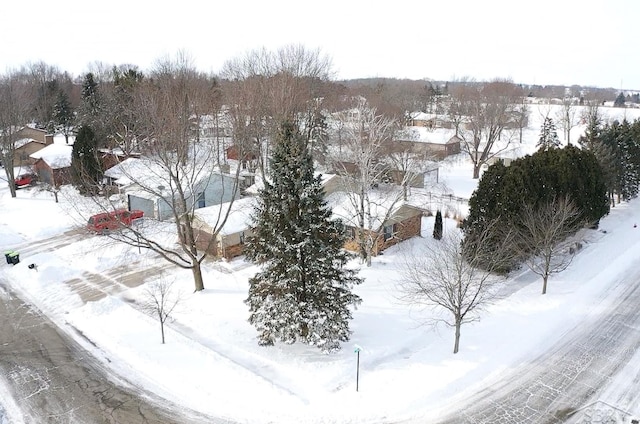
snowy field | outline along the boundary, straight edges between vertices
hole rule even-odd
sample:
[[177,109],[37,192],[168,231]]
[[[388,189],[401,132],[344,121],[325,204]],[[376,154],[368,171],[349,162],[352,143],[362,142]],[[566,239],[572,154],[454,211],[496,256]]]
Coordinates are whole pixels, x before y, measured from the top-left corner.
[[[64,329],[73,326],[91,340],[96,357],[108,360],[114,371],[179,404],[204,413],[244,423],[375,423],[403,421],[430,422],[455,409],[457,403],[509,368],[534,358],[561,339],[569,324],[579,322],[596,304],[602,305],[610,285],[625,268],[636,265],[640,254],[640,226],[640,199],[618,205],[601,222],[600,229],[588,231],[584,247],[566,272],[550,277],[547,295],[541,296],[541,281],[523,272],[503,281],[505,297],[486,309],[480,321],[462,327],[460,353],[453,355],[453,329],[420,325],[434,312],[405,306],[397,298],[396,286],[404,256],[425,243],[432,243],[433,218],[423,218],[423,237],[406,241],[375,258],[370,268],[356,263],[365,282],[355,290],[364,299],[351,321],[352,337],[337,354],[324,355],[316,348],[297,344],[258,347],[255,329],[247,322],[248,308],[243,302],[247,295],[248,279],[257,269],[241,259],[223,263],[204,262],[205,291],[194,293],[191,273],[164,267],[158,279],[172,282],[181,299],[166,332],[166,344],[161,345],[159,322],[139,310],[147,284],[132,288],[117,280],[101,291],[109,295],[88,298],[73,282],[89,275],[107,275],[110,269],[126,267],[141,269],[165,264],[150,253],[117,244],[104,237],[92,236],[48,249],[50,237],[66,237],[82,224],[72,205],[76,203],[72,191],[63,192],[57,205],[49,193],[22,188],[13,200],[5,183],[0,188],[0,248],[21,251],[21,262],[15,266],[0,264],[0,276],[22,297],[36,305]],[[445,164],[440,174],[441,182],[456,196],[468,198],[475,187],[469,162],[462,157]],[[515,144],[512,156],[534,152],[541,124],[534,111],[522,145]],[[0,398],[9,423],[23,423],[16,401],[7,398],[0,375]],[[627,371],[597,394],[596,400],[605,400],[627,382]],[[356,392],[356,345],[361,346],[359,387]],[[618,405],[640,417],[640,404]],[[454,221],[445,219],[445,231],[456,231]],[[639,354],[628,370],[636,373],[640,365]],[[584,128],[576,127],[571,134],[577,138]],[[610,118],[620,110],[602,110]],[[30,263],[38,264],[38,271],[27,268]]]

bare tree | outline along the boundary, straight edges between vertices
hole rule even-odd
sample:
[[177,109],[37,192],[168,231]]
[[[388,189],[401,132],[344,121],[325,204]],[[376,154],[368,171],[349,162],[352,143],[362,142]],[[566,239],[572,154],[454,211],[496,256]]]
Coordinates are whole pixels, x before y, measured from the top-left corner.
[[15,154],[17,147],[16,133],[29,122],[30,102],[30,92],[28,84],[25,80],[24,75],[16,71],[10,71],[5,75],[0,77],[0,158],[5,169],[5,173],[9,184],[10,192],[12,197],[16,197],[14,167]]
[[461,232],[457,229],[451,232],[446,232],[441,240],[432,240],[423,250],[410,252],[405,259],[402,277],[398,285],[399,299],[410,305],[432,308],[436,314],[426,322],[434,324],[442,323],[455,329],[454,354],[459,352],[461,328],[463,324],[478,320],[482,309],[497,299],[495,287],[500,278],[493,271],[499,269],[506,259],[506,249],[502,252],[494,252],[489,262],[481,247],[484,242],[492,237],[492,233],[496,228],[495,222],[476,235],[472,241],[467,239],[463,242]]
[[162,344],[165,344],[165,324],[181,300],[178,294],[174,290],[174,281],[160,280],[149,284],[144,290],[145,298],[144,302],[142,306],[144,311],[150,315],[158,317],[161,329],[161,336]]
[[526,101],[526,97],[523,95],[520,96],[520,101],[515,107],[513,112],[514,116],[514,122],[516,123],[518,130],[518,138],[520,145],[523,140],[523,131],[527,126],[529,121],[529,117],[530,109]]
[[580,213],[577,207],[567,197],[560,197],[538,206],[528,205],[522,208],[522,213],[517,222],[512,226],[517,236],[514,244],[516,252],[523,258],[526,265],[531,271],[543,278],[542,294],[546,294],[548,278],[551,274],[563,272],[571,263],[576,249],[572,246],[576,245],[571,237],[584,223],[579,220]]
[[[156,222],[157,225],[132,226],[125,231],[112,232],[109,237],[136,247],[150,249],[172,264],[192,272],[196,292],[205,289],[201,265],[210,250],[215,250],[217,237],[226,222],[233,204],[239,193],[239,166],[230,173],[219,169],[218,149],[212,141],[199,139],[198,117],[210,111],[212,91],[215,87],[202,84],[202,76],[195,70],[187,56],[181,54],[174,60],[167,58],[159,62],[150,77],[140,82],[133,98],[132,107],[136,117],[136,139],[142,158],[119,164],[120,171],[135,185],[135,189],[143,196],[158,200],[158,216],[144,217],[151,224],[155,219],[167,222],[177,236],[169,237],[161,231],[164,224]],[[210,229],[206,235],[197,230],[194,211],[202,200],[206,205],[223,204],[213,222],[208,222]],[[105,199],[96,194],[93,199],[100,205],[105,205]],[[106,204],[105,209],[111,210],[120,206],[116,204]]]
[[224,64],[221,76],[225,79],[226,97],[234,126],[234,146],[238,143],[243,143],[245,151],[257,154],[262,174],[266,175],[271,140],[276,132],[280,122],[289,121],[299,124],[309,131],[312,122],[307,119],[316,115],[312,111],[317,108],[317,101],[322,98],[321,88],[331,75],[331,60],[318,50],[310,50],[300,45],[287,45],[273,52],[263,49],[251,51],[240,57],[232,59]]
[[412,174],[408,172],[402,175],[400,183],[394,183],[388,164],[387,147],[397,127],[395,121],[377,114],[376,109],[369,107],[363,98],[358,98],[355,106],[351,109],[349,114],[341,115],[346,120],[340,124],[342,141],[339,152],[334,149],[328,153],[335,172],[342,177],[343,189],[355,216],[347,218],[357,223],[356,238],[362,260],[370,266],[374,249],[381,236],[381,226],[387,221],[404,197],[403,187]]
[[516,126],[515,118],[521,90],[510,81],[500,80],[495,80],[488,83],[481,84],[465,81],[455,85],[452,89],[452,97],[449,109],[449,118],[454,124],[457,134],[462,139],[462,149],[469,157],[473,164],[473,178],[479,178],[481,167],[494,157],[507,150],[513,137]]
[[561,108],[557,111],[556,118],[559,128],[563,130],[563,135],[566,142],[569,146],[572,143],[570,138],[572,129],[577,126],[581,118],[576,103],[577,101],[570,96],[565,96],[562,100]]

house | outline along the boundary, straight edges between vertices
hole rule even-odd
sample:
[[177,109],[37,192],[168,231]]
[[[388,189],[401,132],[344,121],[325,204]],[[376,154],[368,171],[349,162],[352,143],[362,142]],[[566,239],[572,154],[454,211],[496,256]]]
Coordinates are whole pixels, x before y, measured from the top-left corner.
[[414,153],[442,158],[460,153],[462,140],[453,129],[441,128],[430,129],[430,128],[415,126],[409,126],[398,132],[394,140],[388,143],[388,149],[391,153],[409,151]]
[[[175,181],[169,181],[166,170],[159,164],[152,161],[147,158],[129,158],[104,172],[107,184],[114,184],[118,186],[120,192],[126,195],[129,209],[139,209],[144,211],[146,217],[165,220],[173,217],[173,203],[176,196]],[[185,172],[185,177],[182,181],[182,188],[187,204],[187,209],[195,209],[226,202],[238,196],[238,186],[235,176],[217,171],[209,170],[204,167],[192,173]]]
[[446,115],[442,115],[430,113],[420,112],[414,112],[409,114],[408,126],[424,127],[432,129],[437,128],[451,128],[452,126],[449,120]]
[[[393,202],[389,201],[389,197],[384,193],[373,190],[368,194],[371,201],[371,212],[370,217],[373,222],[371,231],[365,230],[365,236],[371,236],[375,241],[372,252],[374,256],[386,249],[400,242],[420,235],[423,212],[421,209],[403,201]],[[345,243],[345,249],[355,252],[359,251],[358,238],[359,227],[357,217],[357,212],[354,208],[349,194],[345,192],[336,192],[327,196],[327,201],[333,212],[332,217],[336,219],[341,219],[345,225],[349,240]]]
[[[254,234],[252,228],[252,218],[257,199],[256,197],[245,197],[229,202],[197,209],[194,212],[193,224],[196,240],[196,245],[199,250],[206,252],[215,257],[223,257],[229,260],[243,254],[246,239]],[[228,209],[229,211],[228,218],[214,240],[213,235],[214,229],[219,228]]]
[[252,151],[248,151],[244,152],[241,159],[238,149],[235,145],[231,145],[225,149],[226,158],[232,160],[239,161],[243,169],[247,169],[251,171],[256,170],[258,166],[258,155]]
[[34,160],[30,155],[53,143],[53,135],[43,130],[35,128],[26,125],[14,133],[14,165],[19,166],[34,165]]
[[138,154],[128,154],[119,148],[109,149],[103,148],[98,150],[99,160],[103,172],[115,166],[130,157],[138,158],[141,156]]
[[[227,259],[231,259],[244,253],[245,240],[254,234],[252,226],[252,218],[257,199],[254,195],[234,200],[231,205],[227,203],[196,209],[194,213],[194,228],[196,232],[196,245],[199,250],[207,252],[215,257],[223,257]],[[322,174],[321,181],[326,196],[344,190],[340,176],[333,174]],[[213,229],[218,227],[221,220],[229,207],[231,207],[228,218],[215,240],[212,240]]]
[[34,160],[33,168],[38,175],[40,181],[51,185],[57,187],[71,182],[71,174],[70,174],[72,158],[72,145],[56,143],[50,144],[34,153],[30,154],[30,158]]

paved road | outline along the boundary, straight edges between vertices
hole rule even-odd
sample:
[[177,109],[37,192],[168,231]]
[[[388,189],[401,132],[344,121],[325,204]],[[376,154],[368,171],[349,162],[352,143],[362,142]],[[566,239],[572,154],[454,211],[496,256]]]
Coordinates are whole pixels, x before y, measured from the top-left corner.
[[[95,358],[66,333],[55,326],[48,318],[13,294],[0,274],[0,370],[12,393],[12,398],[23,415],[22,421],[29,424],[55,423],[163,424],[229,423],[225,420],[205,416],[172,403],[129,383],[121,377],[113,375],[109,368]],[[83,295],[84,300],[96,300],[105,296],[119,293],[144,281],[134,268],[121,267],[118,275],[108,273],[104,275],[88,274],[67,283]],[[54,250],[87,237],[82,231],[69,231],[64,234],[16,247],[21,253],[31,254]]]
[[[630,422],[630,415],[624,412],[637,408],[640,397],[640,373],[628,376],[628,384],[616,390],[617,398],[607,399],[607,403],[598,402],[599,396],[613,383],[613,379],[640,349],[640,271],[632,272],[615,286],[621,290],[611,290],[611,295],[617,296],[611,306],[600,313],[596,307],[587,319],[569,331],[562,341],[530,363],[520,366],[502,377],[499,382],[486,388],[469,399],[466,407],[457,408],[443,423],[544,424],[572,422],[579,423],[603,422],[614,423]],[[594,417],[607,415],[617,417],[608,422]]]
[[109,377],[110,371],[95,359],[66,334],[58,329],[43,315],[8,292],[3,292],[0,298],[0,314],[3,324],[0,328],[0,370],[11,387],[13,398],[24,415],[24,423],[202,423],[215,421],[185,410],[181,407],[131,386],[123,380]]

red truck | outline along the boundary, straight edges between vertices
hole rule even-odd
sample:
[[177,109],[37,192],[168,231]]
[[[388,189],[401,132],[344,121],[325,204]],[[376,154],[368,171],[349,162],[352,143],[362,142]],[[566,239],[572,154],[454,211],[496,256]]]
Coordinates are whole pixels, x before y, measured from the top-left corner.
[[129,227],[134,221],[143,217],[144,213],[140,210],[132,210],[120,209],[110,212],[106,212],[97,214],[90,217],[87,224],[87,229],[98,234],[105,234],[110,232],[119,230],[125,227]]

